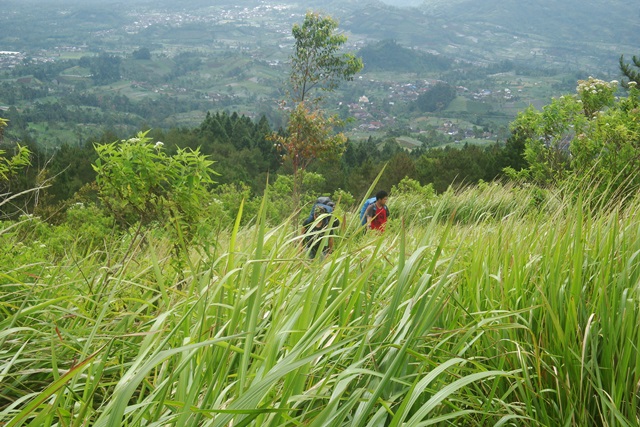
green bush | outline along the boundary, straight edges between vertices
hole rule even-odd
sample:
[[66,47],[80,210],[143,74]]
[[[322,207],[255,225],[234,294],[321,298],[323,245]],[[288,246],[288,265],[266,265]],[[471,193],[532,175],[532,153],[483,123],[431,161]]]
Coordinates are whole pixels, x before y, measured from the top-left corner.
[[430,184],[422,186],[418,181],[405,177],[396,185],[391,188],[389,202],[389,206],[391,215],[390,220],[393,223],[402,220],[407,224],[418,223],[424,223],[432,214],[432,205],[436,196],[433,186]]
[[55,231],[52,240],[58,240],[62,244],[69,244],[70,241],[75,243],[79,249],[86,250],[97,247],[104,247],[104,241],[114,234],[114,219],[97,206],[91,203],[86,204],[82,203],[76,203],[66,210],[65,216],[65,220],[59,225],[55,227]]
[[626,97],[615,98],[618,87],[618,81],[607,82],[591,77],[587,80],[579,81],[576,95],[566,95],[553,100],[540,111],[530,108],[520,114],[511,126],[526,137],[525,148],[525,158],[529,165],[526,169],[520,171],[508,170],[506,175],[527,180],[538,185],[565,185],[564,188],[578,193],[587,188],[597,196],[591,200],[618,198],[624,198],[634,193],[640,186],[640,176],[636,173],[640,166],[640,119],[640,91],[632,81]]
[[[281,223],[286,219],[295,214],[293,197],[294,179],[293,175],[278,175],[275,181],[268,186],[267,213],[267,217],[270,223],[275,224]],[[320,174],[312,172],[302,171],[302,193],[300,203],[300,210],[302,219],[308,214],[309,210],[321,192],[325,182],[325,178]]]
[[216,173],[210,168],[213,163],[197,150],[185,149],[178,149],[175,155],[169,155],[164,151],[162,142],[153,142],[146,136],[147,132],[141,132],[134,138],[117,142],[95,146],[98,156],[94,167],[101,200],[108,210],[123,227],[130,226],[135,223],[146,224],[156,221],[174,233],[190,239],[205,235],[201,229],[208,227],[207,212],[203,207],[208,205],[211,198],[209,186],[214,183],[212,176]]

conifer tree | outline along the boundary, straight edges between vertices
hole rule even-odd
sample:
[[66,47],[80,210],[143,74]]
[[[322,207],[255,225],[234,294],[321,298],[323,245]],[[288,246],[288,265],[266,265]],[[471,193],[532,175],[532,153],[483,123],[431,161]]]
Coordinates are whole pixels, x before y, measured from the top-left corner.
[[[634,82],[638,85],[640,85],[640,58],[634,55],[632,58],[632,64],[624,62],[624,55],[620,55],[619,64],[623,77],[621,84],[623,87],[628,88],[630,82]],[[625,76],[628,80],[626,82],[624,79]]]

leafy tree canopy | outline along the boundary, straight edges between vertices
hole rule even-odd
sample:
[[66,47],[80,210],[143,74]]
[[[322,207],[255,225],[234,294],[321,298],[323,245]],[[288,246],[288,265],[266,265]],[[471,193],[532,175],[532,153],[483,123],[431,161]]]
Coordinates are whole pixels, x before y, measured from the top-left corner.
[[418,96],[415,104],[420,111],[425,112],[434,112],[444,110],[456,96],[456,91],[454,87],[444,82],[438,82],[426,92]]
[[528,179],[541,184],[545,184],[568,180],[577,184],[583,183],[596,191],[608,194],[625,194],[640,187],[640,178],[637,173],[640,163],[640,92],[634,83],[629,85],[630,89],[627,97],[615,98],[618,81],[607,82],[591,77],[587,80],[579,81],[576,95],[566,95],[554,100],[540,111],[531,108],[519,115],[512,125],[522,135],[526,135],[525,152],[528,167],[518,172],[509,169],[510,175]]
[[[336,88],[340,80],[352,80],[353,76],[363,68],[362,60],[350,53],[338,53],[348,38],[342,34],[336,34],[337,22],[331,17],[309,12],[306,16],[302,24],[295,24],[291,30],[295,40],[294,52],[291,56],[291,70],[290,77],[292,101],[296,103],[308,100],[308,95],[315,90],[331,91]],[[322,95],[318,95],[311,101],[318,101],[322,99]]]
[[132,52],[132,57],[137,60],[150,60],[151,58],[151,53],[148,47],[143,47],[141,48],[136,50]]

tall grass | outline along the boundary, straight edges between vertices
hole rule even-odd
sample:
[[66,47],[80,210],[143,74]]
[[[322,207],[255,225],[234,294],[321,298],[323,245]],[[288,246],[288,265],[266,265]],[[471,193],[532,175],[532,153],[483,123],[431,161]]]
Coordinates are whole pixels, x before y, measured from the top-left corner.
[[[0,424],[59,426],[283,426],[570,425],[637,426],[639,422],[640,338],[639,318],[640,236],[637,200],[605,211],[592,212],[586,196],[566,200],[557,194],[541,197],[526,190],[494,186],[446,195],[424,203],[424,210],[404,209],[417,201],[391,200],[392,222],[384,235],[361,234],[349,217],[332,254],[324,259],[307,260],[289,223],[267,229],[263,220],[216,234],[214,251],[190,251],[183,263],[172,260],[172,243],[153,233],[133,242],[117,242],[81,256],[72,252],[52,262],[46,256],[0,274]],[[3,234],[5,244],[16,244],[10,231]]]

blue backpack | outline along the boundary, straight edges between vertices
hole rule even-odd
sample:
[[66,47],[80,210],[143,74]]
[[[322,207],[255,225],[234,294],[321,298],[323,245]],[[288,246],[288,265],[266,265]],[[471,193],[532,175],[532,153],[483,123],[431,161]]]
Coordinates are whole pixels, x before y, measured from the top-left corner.
[[314,219],[314,212],[317,206],[324,208],[327,213],[329,214],[333,212],[333,207],[329,204],[333,204],[333,203],[329,197],[319,197],[313,205],[312,205],[310,213],[306,221],[311,223]]
[[376,202],[376,198],[375,196],[366,200],[363,205],[361,209],[360,214],[361,225],[365,225],[367,222],[365,215],[365,213],[368,207],[372,204]]

